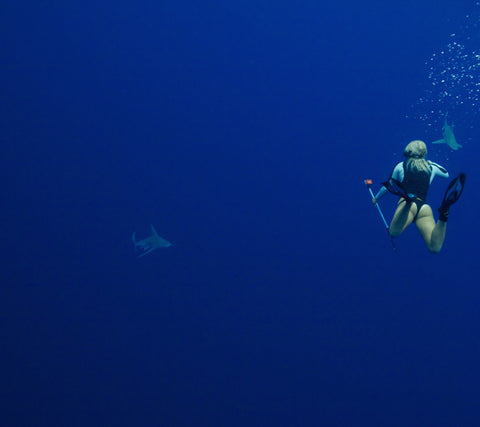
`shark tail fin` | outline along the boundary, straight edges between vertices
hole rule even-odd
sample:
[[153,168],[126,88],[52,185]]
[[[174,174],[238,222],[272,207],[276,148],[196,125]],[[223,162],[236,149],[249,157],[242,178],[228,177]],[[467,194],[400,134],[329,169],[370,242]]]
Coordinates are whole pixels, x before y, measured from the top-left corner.
[[432,142],[432,144],[439,144],[446,143],[445,139],[440,139],[442,140],[437,140]]

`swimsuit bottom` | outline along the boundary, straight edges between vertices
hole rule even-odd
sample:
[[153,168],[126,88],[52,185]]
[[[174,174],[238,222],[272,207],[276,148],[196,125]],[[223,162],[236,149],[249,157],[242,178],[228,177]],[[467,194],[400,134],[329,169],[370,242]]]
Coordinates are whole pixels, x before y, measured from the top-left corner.
[[402,197],[401,201],[406,201],[408,205],[409,204],[414,203],[417,207],[417,212],[414,217],[412,222],[416,222],[418,214],[423,206],[423,205],[427,204],[426,200],[416,196],[414,196],[408,199],[407,201],[406,199]]

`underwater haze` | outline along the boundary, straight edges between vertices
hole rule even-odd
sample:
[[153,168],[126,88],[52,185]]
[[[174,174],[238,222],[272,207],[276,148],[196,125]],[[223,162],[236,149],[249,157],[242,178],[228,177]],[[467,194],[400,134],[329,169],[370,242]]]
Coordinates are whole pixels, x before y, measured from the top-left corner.
[[[0,175],[3,189],[0,288],[0,425],[5,426],[471,426],[480,424],[480,297],[476,218],[480,206],[478,164],[480,150],[480,4],[469,0],[319,1],[90,1],[6,1],[0,5],[1,68]],[[463,170],[468,176],[463,196],[451,209],[444,247],[439,255],[430,255],[413,224],[392,244],[363,180],[372,179],[375,193],[401,158],[405,145],[416,138],[427,142],[429,159],[445,167],[453,177]],[[453,123],[459,150],[431,142],[441,139],[445,117]],[[435,179],[428,198],[436,217],[448,180]],[[396,197],[387,194],[379,204],[388,221],[396,208]]]

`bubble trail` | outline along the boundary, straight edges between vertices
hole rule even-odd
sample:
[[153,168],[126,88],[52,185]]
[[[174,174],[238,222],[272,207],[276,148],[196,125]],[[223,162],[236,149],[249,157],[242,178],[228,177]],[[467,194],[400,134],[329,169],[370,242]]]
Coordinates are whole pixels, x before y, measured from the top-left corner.
[[466,16],[464,23],[458,32],[450,34],[449,41],[445,47],[438,52],[433,53],[425,64],[427,71],[427,79],[423,94],[411,107],[407,117],[422,121],[427,127],[437,132],[441,129],[446,113],[458,125],[465,129],[480,131],[480,2],[477,2],[472,13]]

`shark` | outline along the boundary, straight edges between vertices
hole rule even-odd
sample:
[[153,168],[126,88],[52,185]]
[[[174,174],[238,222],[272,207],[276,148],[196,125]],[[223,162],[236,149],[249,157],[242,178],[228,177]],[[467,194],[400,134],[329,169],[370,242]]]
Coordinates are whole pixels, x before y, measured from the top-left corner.
[[134,231],[132,235],[132,240],[134,244],[135,251],[139,253],[138,258],[142,257],[155,250],[161,248],[168,247],[172,246],[172,243],[161,237],[160,237],[152,224],[150,224],[151,232],[151,236],[141,240],[136,240],[136,234]]
[[453,122],[450,126],[447,121],[447,117],[445,115],[445,119],[443,129],[442,127],[443,133],[443,139],[438,140],[431,142],[434,144],[439,144],[444,143],[448,145],[452,150],[457,150],[458,148],[462,148],[462,145],[458,144],[455,137],[453,130],[454,127]]

